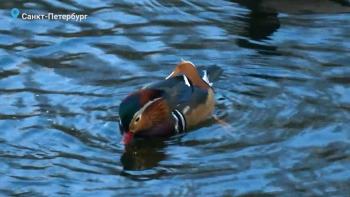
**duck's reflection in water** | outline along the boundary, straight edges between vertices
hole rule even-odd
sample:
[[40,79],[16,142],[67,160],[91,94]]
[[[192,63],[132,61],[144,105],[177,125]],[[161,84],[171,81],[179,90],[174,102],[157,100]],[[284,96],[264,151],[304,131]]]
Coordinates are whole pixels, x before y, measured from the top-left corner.
[[133,140],[133,142],[125,147],[125,151],[121,157],[120,160],[123,166],[123,171],[121,172],[121,176],[125,176],[130,178],[130,179],[142,181],[143,180],[154,179],[160,177],[164,172],[158,167],[160,162],[166,159],[165,148],[170,144],[164,139],[148,139],[144,140],[140,139],[136,139],[138,140]]

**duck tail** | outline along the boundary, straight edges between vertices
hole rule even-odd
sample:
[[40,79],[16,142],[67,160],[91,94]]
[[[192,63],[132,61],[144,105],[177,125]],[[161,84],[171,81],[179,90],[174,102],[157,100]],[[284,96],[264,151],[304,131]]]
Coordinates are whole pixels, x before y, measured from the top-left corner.
[[207,67],[201,72],[203,72],[203,76],[202,79],[206,82],[207,82],[211,87],[213,83],[211,82],[214,82],[218,80],[223,71],[219,66],[215,65],[212,65]]

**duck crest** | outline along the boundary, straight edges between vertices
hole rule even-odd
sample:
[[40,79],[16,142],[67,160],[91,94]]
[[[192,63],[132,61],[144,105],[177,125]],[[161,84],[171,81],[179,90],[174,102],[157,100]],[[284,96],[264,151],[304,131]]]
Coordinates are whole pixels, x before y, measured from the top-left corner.
[[122,102],[130,100],[132,100],[133,102],[137,101],[142,105],[144,105],[151,100],[153,100],[160,97],[164,95],[164,90],[152,89],[140,89],[142,90],[138,90],[130,94],[123,99]]

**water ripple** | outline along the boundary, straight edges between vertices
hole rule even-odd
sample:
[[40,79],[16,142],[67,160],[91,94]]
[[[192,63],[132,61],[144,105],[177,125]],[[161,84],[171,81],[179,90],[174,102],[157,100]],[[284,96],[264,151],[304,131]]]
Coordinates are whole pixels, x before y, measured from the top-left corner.
[[[8,196],[66,196],[70,195],[105,196],[246,196],[250,195],[279,196],[345,196],[350,193],[348,185],[350,178],[349,126],[350,108],[349,69],[347,65],[350,59],[349,5],[331,1],[311,1],[292,4],[286,1],[240,1],[236,0],[200,1],[185,0],[179,1],[145,0],[141,1],[101,1],[56,0],[32,2],[13,1],[5,2],[0,10],[0,22],[5,25],[0,28],[0,125],[2,132],[0,139],[0,194]],[[217,64],[225,70],[222,76],[214,85],[217,100],[214,115],[227,123],[220,123],[213,118],[187,133],[164,140],[140,140],[126,148],[120,143],[121,139],[118,123],[118,106],[122,98],[132,91],[154,80],[163,79],[182,58],[193,62],[198,66]],[[12,18],[8,11],[14,7],[29,14],[86,14],[88,19],[81,21],[47,20],[35,20],[31,21]]]

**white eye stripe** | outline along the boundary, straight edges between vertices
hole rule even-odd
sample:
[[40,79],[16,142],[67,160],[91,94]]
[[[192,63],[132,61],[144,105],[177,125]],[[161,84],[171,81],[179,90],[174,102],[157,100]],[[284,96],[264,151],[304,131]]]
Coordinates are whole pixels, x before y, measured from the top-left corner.
[[141,114],[138,116],[137,117],[135,120],[135,122],[139,122],[141,119],[142,115]]
[[159,97],[159,98],[154,99],[148,102],[141,108],[140,113],[142,110],[142,112],[153,103],[162,98],[163,97]]
[[146,103],[139,111],[135,113],[133,119],[134,117],[136,121],[136,117],[139,116],[140,120],[139,120],[140,122],[143,113],[147,107],[148,107],[153,103],[160,99],[162,99],[162,97],[161,97],[154,99]]

